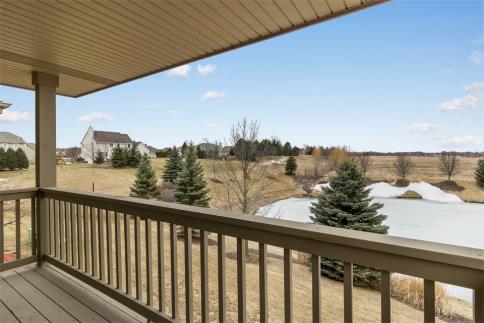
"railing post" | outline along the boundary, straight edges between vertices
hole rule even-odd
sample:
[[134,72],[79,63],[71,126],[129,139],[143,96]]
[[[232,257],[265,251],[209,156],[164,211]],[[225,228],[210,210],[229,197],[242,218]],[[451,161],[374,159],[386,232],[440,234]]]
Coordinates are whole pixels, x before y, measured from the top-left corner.
[[484,322],[484,291],[482,290],[473,290],[473,321],[477,323]]
[[49,226],[49,199],[42,196],[42,192],[39,190],[36,202],[37,232],[34,232],[34,239],[36,239],[37,251],[37,263],[39,267],[42,262],[45,255],[49,254],[49,241],[50,237]]

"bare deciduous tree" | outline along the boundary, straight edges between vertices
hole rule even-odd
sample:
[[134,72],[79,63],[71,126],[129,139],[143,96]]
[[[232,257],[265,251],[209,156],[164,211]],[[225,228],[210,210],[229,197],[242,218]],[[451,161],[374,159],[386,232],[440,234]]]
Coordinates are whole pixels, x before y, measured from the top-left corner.
[[438,159],[438,163],[437,165],[440,172],[448,177],[448,181],[450,181],[451,176],[455,175],[460,169],[459,170],[460,165],[458,157],[456,152],[452,151],[450,152],[442,152],[439,157]]
[[415,163],[412,161],[411,156],[408,155],[404,153],[398,155],[393,165],[393,171],[396,176],[400,177],[403,182],[405,182],[407,176],[413,171],[415,167]]
[[250,122],[245,118],[233,126],[230,133],[230,145],[233,146],[234,158],[228,158],[223,161],[223,171],[224,181],[226,185],[226,192],[224,200],[226,209],[233,211],[238,211],[247,214],[254,214],[267,196],[269,187],[274,183],[264,175],[264,171],[260,166],[260,160],[257,154],[257,145],[256,143],[259,131],[259,123],[255,121]]
[[365,177],[366,179],[366,175],[373,162],[373,161],[370,156],[370,153],[368,152],[362,152],[356,156],[356,161],[359,168],[364,178]]
[[65,150],[65,153],[66,157],[70,158],[73,160],[75,160],[80,156],[81,152],[81,148],[77,147],[70,147]]

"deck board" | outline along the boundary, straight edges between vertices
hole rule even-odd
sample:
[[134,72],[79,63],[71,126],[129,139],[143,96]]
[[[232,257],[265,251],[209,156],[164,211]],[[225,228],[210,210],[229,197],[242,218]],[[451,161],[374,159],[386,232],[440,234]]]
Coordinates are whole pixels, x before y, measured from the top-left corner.
[[0,322],[92,322],[147,322],[144,318],[131,310],[69,275],[49,265],[45,265],[40,268],[34,265],[31,265],[0,273]]

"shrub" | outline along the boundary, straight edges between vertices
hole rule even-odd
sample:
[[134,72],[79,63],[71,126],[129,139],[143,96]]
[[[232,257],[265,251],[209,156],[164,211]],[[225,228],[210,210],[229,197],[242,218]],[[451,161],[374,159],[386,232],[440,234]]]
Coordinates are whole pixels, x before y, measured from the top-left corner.
[[294,156],[290,156],[287,160],[285,167],[285,174],[288,175],[294,175],[297,168],[297,164],[296,160]]
[[16,155],[16,168],[21,169],[28,169],[29,167],[29,162],[27,157],[24,151],[20,148],[18,148],[15,153]]
[[479,187],[484,189],[484,158],[480,158],[477,163],[474,169],[474,172],[476,183]]

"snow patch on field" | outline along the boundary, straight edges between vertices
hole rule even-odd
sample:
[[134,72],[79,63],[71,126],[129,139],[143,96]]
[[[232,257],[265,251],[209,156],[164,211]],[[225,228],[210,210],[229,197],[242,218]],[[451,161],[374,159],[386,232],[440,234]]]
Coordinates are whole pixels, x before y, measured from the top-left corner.
[[[367,187],[371,189],[370,195],[371,197],[388,198],[395,198],[403,195],[408,191],[412,191],[416,192],[425,200],[442,203],[464,203],[459,197],[454,194],[444,192],[439,188],[428,183],[424,182],[412,183],[405,187],[397,187],[385,182],[377,182]],[[316,191],[322,192],[324,188],[329,188],[329,183],[322,184],[315,184],[312,189]]]
[[263,165],[269,165],[267,166],[274,165],[279,165],[285,163],[286,158],[282,158],[278,160],[270,160],[266,162],[263,163]]
[[372,189],[369,196],[374,197],[388,198],[397,197],[402,195],[408,191],[413,191],[418,193],[425,200],[437,202],[442,203],[464,203],[459,197],[454,194],[444,192],[439,188],[428,183],[424,182],[412,183],[405,187],[395,187],[388,183],[383,182],[379,182],[368,186]]

